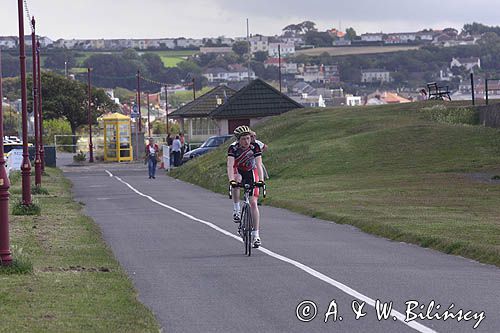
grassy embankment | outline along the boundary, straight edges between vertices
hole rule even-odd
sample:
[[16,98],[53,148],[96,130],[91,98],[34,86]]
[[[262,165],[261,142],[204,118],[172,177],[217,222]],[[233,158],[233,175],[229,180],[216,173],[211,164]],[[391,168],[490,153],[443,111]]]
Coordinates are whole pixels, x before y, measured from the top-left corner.
[[[307,109],[295,110],[269,120],[256,128],[260,139],[269,144],[269,152],[263,156],[271,177],[268,182],[268,196],[262,203],[289,209],[315,217],[353,225],[367,232],[396,240],[409,242],[500,266],[500,206],[497,201],[500,196],[500,182],[491,178],[500,175],[500,130],[460,124],[449,124],[450,117],[441,115],[437,112],[422,112],[422,108],[431,103],[413,103],[401,105],[349,108]],[[222,193],[227,193],[225,146],[215,152],[201,157],[172,172],[174,176]]]
[[[10,216],[11,249],[16,259],[21,260],[23,268],[32,263],[33,269],[32,273],[22,274],[6,274],[6,270],[0,267],[0,319],[2,332],[74,332],[78,331],[93,332],[158,332],[159,328],[152,313],[136,299],[136,292],[131,283],[103,241],[99,229],[92,220],[81,213],[81,205],[73,201],[70,190],[71,186],[68,180],[64,179],[60,170],[47,167],[48,175],[43,178],[43,186],[48,189],[50,196],[34,196],[42,208],[42,214],[38,216]],[[14,177],[11,189],[10,205],[20,198],[20,177]]]

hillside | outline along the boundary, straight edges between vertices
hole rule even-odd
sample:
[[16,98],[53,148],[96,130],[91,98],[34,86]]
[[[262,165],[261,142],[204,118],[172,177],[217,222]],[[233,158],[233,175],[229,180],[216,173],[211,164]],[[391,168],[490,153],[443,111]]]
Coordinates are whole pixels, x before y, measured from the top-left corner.
[[368,54],[374,54],[394,52],[402,51],[415,50],[419,49],[419,46],[352,46],[348,47],[325,47],[309,49],[302,50],[298,50],[295,54],[304,54],[310,56],[318,56],[325,52],[326,52],[331,56],[359,55]]
[[[268,181],[268,197],[263,200],[264,204],[282,207],[316,217],[354,225],[365,231],[400,241],[410,242],[500,266],[500,206],[497,201],[500,196],[500,181],[491,179],[500,174],[500,130],[467,125],[454,125],[427,120],[420,111],[425,103],[400,105],[356,108],[304,109],[293,111],[270,120],[256,128],[259,138],[270,146],[263,159],[272,179]],[[224,156],[227,146],[187,164],[172,172],[175,177],[221,192],[227,193],[226,161]],[[232,206],[228,199],[228,216]]]

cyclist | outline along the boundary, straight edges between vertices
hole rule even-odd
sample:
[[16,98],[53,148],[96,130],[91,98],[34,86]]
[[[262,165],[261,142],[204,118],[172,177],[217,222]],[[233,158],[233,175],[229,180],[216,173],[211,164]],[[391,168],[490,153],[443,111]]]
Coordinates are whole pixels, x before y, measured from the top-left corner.
[[[263,177],[261,150],[258,144],[251,143],[251,129],[247,126],[239,126],[233,131],[238,141],[234,144],[230,145],[228,150],[227,165],[227,176],[232,187],[233,207],[233,219],[235,223],[240,223],[240,193],[239,189],[234,187],[238,183],[254,185],[252,184],[256,183],[261,186],[264,184]],[[260,217],[257,202],[259,194],[259,187],[255,187],[250,196],[250,204],[252,215],[254,222],[254,229],[252,232],[252,243],[254,248],[258,248],[261,244],[259,233],[259,223]]]
[[[268,146],[264,143],[256,138],[256,133],[257,132],[253,131],[251,133],[251,142],[254,143],[258,144],[260,148],[262,153],[266,152],[268,150]],[[269,176],[266,168],[263,162],[262,164],[264,179],[264,180],[269,179]]]

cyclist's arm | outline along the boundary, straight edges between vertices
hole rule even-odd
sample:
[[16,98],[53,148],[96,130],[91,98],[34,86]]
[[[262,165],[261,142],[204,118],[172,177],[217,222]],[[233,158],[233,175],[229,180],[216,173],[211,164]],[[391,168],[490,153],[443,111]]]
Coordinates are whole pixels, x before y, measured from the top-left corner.
[[234,172],[233,167],[234,169],[234,157],[232,156],[228,156],[227,159],[227,173],[228,179],[229,181],[234,180],[235,180]]
[[264,177],[262,165],[262,156],[257,156],[255,159],[258,173],[260,181],[264,181]]

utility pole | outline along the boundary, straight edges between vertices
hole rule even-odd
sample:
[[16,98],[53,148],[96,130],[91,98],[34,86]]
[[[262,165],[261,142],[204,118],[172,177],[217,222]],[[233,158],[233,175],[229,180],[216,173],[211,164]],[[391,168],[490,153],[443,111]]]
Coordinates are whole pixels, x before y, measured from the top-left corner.
[[42,104],[42,91],[41,80],[40,57],[40,43],[37,39],[37,68],[38,90],[38,105],[39,125],[40,141],[39,145],[40,149],[41,167],[42,172],[46,171],[45,170],[44,148],[43,141],[43,127]]
[[39,142],[40,142],[38,105],[38,96],[37,63],[36,50],[35,27],[35,19],[33,16],[31,21],[32,27],[32,31],[31,35],[32,45],[32,88],[33,98],[32,107],[34,115],[34,122],[35,144],[35,186],[41,186],[42,176],[40,154],[40,147]]
[[169,133],[169,127],[168,110],[168,98],[167,85],[165,85],[165,103],[166,121],[166,128],[167,136]]
[[148,137],[151,137],[151,131],[150,114],[150,106],[149,95],[149,91],[147,94],[147,109],[148,129]]
[[140,72],[138,69],[137,74],[137,100],[139,116],[139,132],[142,132],[141,107],[141,102],[140,97],[141,93],[140,86]]
[[247,35],[248,53],[247,71],[248,80],[250,83],[251,78],[250,77],[250,62],[252,53],[251,50],[251,44],[249,38],[249,21],[247,17],[246,21],[247,27]]
[[279,71],[279,88],[280,94],[282,91],[282,87],[281,70],[281,57],[280,44],[278,44],[278,51]]
[[22,181],[22,205],[28,206],[32,204],[31,191],[31,182],[30,178],[31,172],[31,166],[29,158],[28,145],[28,132],[27,105],[26,70],[24,24],[24,15],[23,0],[18,0],[19,39],[19,47],[20,69],[21,82],[22,120],[23,159],[21,167]]
[[91,68],[88,68],[88,116],[89,136],[89,163],[93,163],[94,161],[93,154],[92,133],[92,114],[91,109],[92,105],[91,98],[91,79],[90,75],[91,71]]

